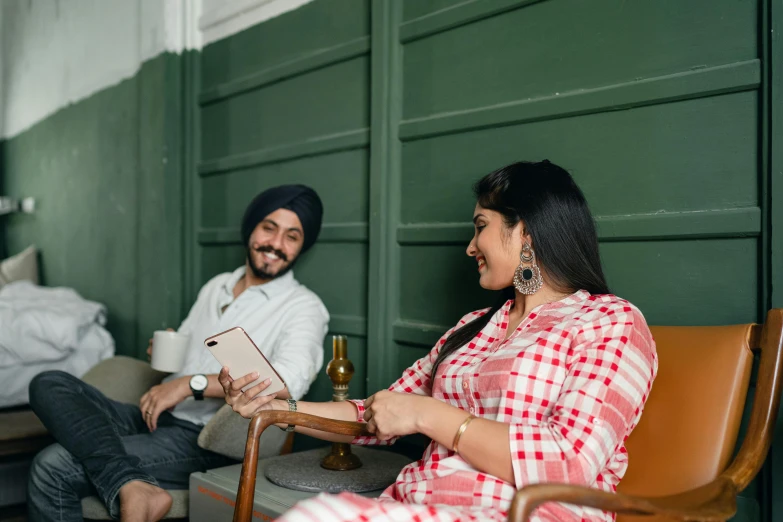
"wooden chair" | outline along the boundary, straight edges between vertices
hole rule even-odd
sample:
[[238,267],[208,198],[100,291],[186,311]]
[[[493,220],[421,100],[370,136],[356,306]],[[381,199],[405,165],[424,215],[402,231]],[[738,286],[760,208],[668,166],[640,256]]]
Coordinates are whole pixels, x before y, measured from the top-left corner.
[[[783,365],[783,308],[768,312],[766,324],[710,327],[652,327],[659,358],[659,371],[641,421],[627,441],[629,468],[616,493],[609,493],[586,487],[564,484],[535,484],[520,489],[515,496],[509,514],[509,521],[526,521],[536,507],[546,502],[564,502],[618,513],[621,521],[635,520],[634,515],[646,515],[640,521],[674,520],[724,521],[736,513],[736,497],[758,473],[768,453],[779,406]],[[329,432],[355,436],[365,434],[363,423],[330,420],[301,413],[275,411],[258,413],[252,420],[249,428],[233,522],[251,521],[260,434],[274,423],[294,424]],[[760,364],[749,428],[737,456],[731,461],[749,385],[754,353],[760,353]]]

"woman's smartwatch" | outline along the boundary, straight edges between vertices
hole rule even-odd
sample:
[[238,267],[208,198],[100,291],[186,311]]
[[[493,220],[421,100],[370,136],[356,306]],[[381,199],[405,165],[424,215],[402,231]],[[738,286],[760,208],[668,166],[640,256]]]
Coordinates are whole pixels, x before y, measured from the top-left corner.
[[196,374],[191,377],[189,383],[190,388],[193,394],[195,400],[203,400],[204,396],[204,392],[206,389],[208,384],[208,380],[206,376],[202,374]]

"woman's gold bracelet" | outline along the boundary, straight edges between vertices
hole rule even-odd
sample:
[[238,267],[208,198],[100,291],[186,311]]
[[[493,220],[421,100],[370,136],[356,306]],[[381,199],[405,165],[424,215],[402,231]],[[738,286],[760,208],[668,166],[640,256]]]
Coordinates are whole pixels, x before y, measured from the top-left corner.
[[457,431],[454,438],[452,446],[452,451],[459,455],[458,446],[459,440],[471,421],[476,418],[474,415],[469,415],[469,417],[464,420]]

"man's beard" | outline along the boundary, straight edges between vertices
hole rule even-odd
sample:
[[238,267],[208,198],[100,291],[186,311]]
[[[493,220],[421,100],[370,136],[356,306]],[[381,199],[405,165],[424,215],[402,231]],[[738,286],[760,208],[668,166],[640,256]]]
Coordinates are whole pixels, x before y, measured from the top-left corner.
[[295,263],[296,259],[285,265],[276,273],[267,272],[262,265],[261,267],[255,265],[252,254],[254,252],[260,253],[267,252],[275,254],[278,258],[284,262],[288,261],[288,257],[281,251],[279,251],[268,245],[256,248],[248,247],[246,251],[246,256],[248,264],[251,270],[256,277],[263,280],[271,280],[282,276],[292,269]]

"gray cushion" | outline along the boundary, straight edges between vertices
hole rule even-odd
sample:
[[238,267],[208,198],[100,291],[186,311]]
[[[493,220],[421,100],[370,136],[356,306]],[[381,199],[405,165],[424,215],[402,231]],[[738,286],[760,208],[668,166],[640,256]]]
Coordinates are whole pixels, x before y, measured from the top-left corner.
[[21,252],[0,262],[0,288],[4,285],[15,281],[26,280],[30,281],[37,285],[39,282],[38,274],[37,251],[36,246],[31,246]]
[[[243,460],[248,430],[249,421],[233,411],[228,404],[222,406],[211,420],[202,430],[197,441],[200,447],[237,460]],[[279,455],[286,438],[287,433],[273,426],[265,430],[260,439],[259,458],[264,458]]]
[[[173,499],[172,507],[163,519],[172,519],[185,518],[188,516],[189,494],[188,490],[167,490]],[[82,499],[83,518],[91,520],[112,520],[102,501],[97,497],[92,496]]]
[[152,369],[149,363],[125,356],[115,356],[99,363],[88,371],[82,378],[83,381],[97,388],[108,397],[123,403],[138,404],[141,396],[153,386],[159,384],[167,374]]

